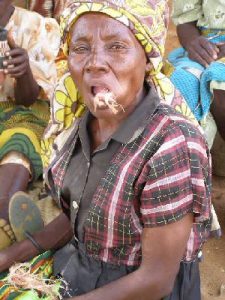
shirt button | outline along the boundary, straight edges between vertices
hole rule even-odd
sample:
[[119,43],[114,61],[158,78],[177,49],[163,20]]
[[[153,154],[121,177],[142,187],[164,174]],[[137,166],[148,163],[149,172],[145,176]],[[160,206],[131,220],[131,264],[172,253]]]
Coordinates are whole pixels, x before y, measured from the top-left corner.
[[76,201],[73,201],[72,204],[73,207],[76,211],[78,209],[78,205]]
[[58,148],[57,144],[54,143],[52,146],[52,147],[54,150],[58,150]]

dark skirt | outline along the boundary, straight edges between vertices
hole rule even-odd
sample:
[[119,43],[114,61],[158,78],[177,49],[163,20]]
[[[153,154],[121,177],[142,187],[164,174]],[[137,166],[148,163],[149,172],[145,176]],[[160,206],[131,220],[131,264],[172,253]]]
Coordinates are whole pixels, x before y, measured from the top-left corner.
[[185,263],[186,262],[181,262],[179,272],[176,278],[173,290],[170,296],[164,298],[164,300],[199,300],[201,299],[200,286],[200,282],[199,263],[197,259],[196,261]]
[[[54,260],[54,274],[63,278],[67,282],[68,287],[61,290],[62,297],[68,297],[81,295],[105,285],[126,275],[136,270],[137,267],[118,266],[98,261],[86,255],[84,244],[79,243],[76,246],[75,243],[70,243],[55,253]],[[198,260],[189,263],[181,262],[179,272],[176,278],[173,290],[170,296],[165,297],[163,300],[201,300],[200,289],[200,281]]]

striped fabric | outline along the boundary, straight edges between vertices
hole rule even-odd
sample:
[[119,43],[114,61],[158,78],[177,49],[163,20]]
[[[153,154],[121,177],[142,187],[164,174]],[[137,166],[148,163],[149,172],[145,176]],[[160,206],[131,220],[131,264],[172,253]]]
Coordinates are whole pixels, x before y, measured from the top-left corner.
[[28,5],[30,10],[35,11],[39,13],[45,17],[53,17],[57,19],[58,19],[63,9],[64,5],[66,1],[64,0],[30,0]]
[[[196,258],[210,230],[210,166],[209,155],[205,141],[198,129],[167,105],[160,104],[154,114],[146,119],[145,125],[131,141],[121,147],[113,158],[104,176],[100,181],[92,200],[85,226],[85,243],[89,255],[99,260],[115,264],[123,264],[131,266],[139,265],[141,261],[141,234],[144,227],[162,226],[179,220],[188,213],[194,213],[194,222],[183,260],[190,261]],[[52,177],[51,186],[52,191],[56,187],[55,196],[60,202],[62,185],[66,170],[76,143],[76,128],[66,142],[62,154],[58,154],[49,171],[47,178]]]

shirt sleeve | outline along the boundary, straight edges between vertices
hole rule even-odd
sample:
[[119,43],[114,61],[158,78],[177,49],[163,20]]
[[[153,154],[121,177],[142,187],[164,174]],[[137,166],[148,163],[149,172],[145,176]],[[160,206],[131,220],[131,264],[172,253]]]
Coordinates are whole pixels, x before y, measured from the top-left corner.
[[145,170],[147,179],[141,197],[141,210],[142,220],[144,227],[152,227],[169,224],[179,220],[188,213],[193,213],[196,222],[201,222],[210,218],[210,206],[211,202],[210,189],[211,185],[210,156],[206,145],[204,139],[198,131],[192,127],[185,126],[182,130],[177,126],[174,126],[169,129],[166,137],[161,146],[148,162]]
[[172,19],[175,25],[179,25],[182,24],[199,20],[199,18],[201,18],[203,13],[202,10],[202,0],[187,0],[189,1],[181,0],[173,0]]

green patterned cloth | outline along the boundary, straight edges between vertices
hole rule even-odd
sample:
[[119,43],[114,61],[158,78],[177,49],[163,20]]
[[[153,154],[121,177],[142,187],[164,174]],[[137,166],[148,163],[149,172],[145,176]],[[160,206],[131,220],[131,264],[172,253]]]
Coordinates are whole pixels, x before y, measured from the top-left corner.
[[[0,274],[0,299],[3,300],[13,300],[11,299],[20,300],[40,300],[38,299],[47,300],[53,300],[47,296],[43,294],[39,293],[35,290],[31,290],[19,289],[8,283],[7,279],[8,273],[6,272]],[[36,257],[30,261],[31,268],[31,272],[35,274],[40,274],[43,278],[47,280],[51,278],[52,280],[52,267],[53,257],[52,252],[48,251]],[[55,288],[56,293],[58,293],[60,285],[60,281],[56,281]]]
[[42,163],[40,153],[40,141],[43,134],[44,130],[47,125],[49,117],[49,105],[47,101],[37,100],[35,104],[28,108],[23,106],[14,106],[12,102],[0,102],[0,160],[8,153],[11,151],[16,151],[25,155],[30,161],[32,170],[33,180],[36,180],[42,173]]

